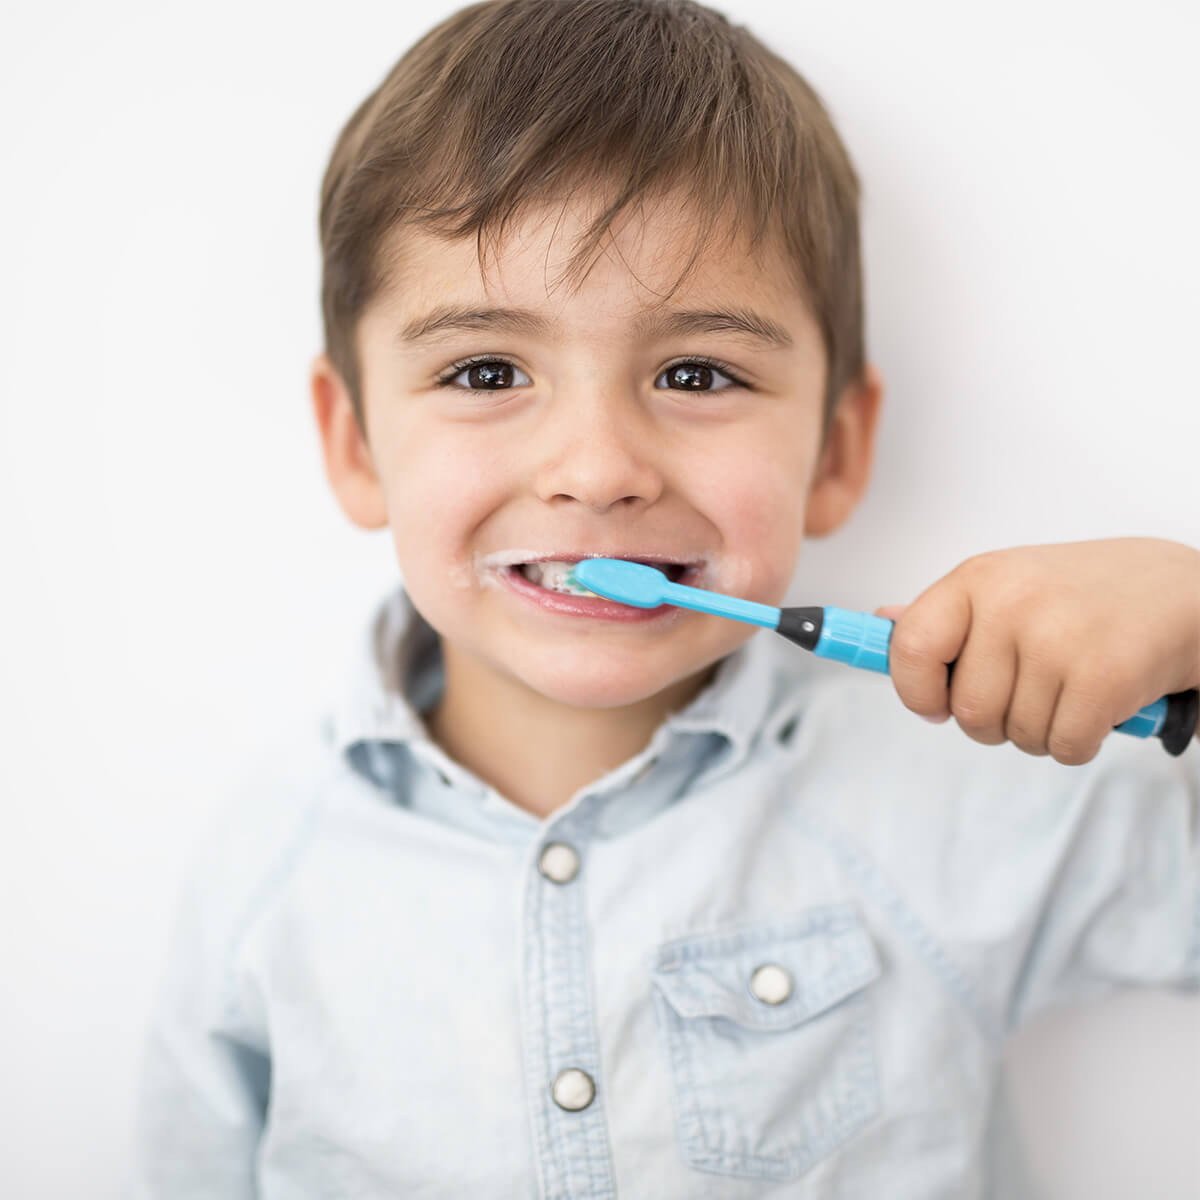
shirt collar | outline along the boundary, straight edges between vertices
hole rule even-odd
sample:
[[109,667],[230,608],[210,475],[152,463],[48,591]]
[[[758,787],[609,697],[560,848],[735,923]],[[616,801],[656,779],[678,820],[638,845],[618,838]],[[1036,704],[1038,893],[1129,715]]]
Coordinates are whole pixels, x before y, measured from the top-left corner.
[[[440,636],[418,612],[401,584],[383,598],[356,639],[340,698],[332,714],[331,736],[338,752],[356,764],[364,756],[357,748],[386,743],[405,743],[417,758],[439,770],[443,777],[479,790],[480,780],[453,760],[432,740],[422,717],[440,698],[443,680]],[[777,728],[796,706],[794,661],[799,655],[779,656],[783,644],[763,629],[723,659],[707,686],[683,709],[668,716],[656,731],[648,747],[588,790],[598,791],[621,785],[680,737],[718,733],[730,744],[714,768],[714,775],[733,771],[743,762],[768,724]]]

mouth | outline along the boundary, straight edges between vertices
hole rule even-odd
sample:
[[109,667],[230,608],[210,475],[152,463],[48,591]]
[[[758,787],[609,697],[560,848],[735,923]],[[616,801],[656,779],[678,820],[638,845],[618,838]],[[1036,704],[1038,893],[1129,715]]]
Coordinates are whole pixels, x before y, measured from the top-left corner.
[[653,567],[661,571],[670,579],[687,586],[697,586],[703,576],[707,560],[692,564],[661,559],[647,559],[613,555],[578,555],[538,558],[523,562],[494,563],[491,568],[497,571],[504,588],[534,611],[555,620],[583,618],[631,628],[642,626],[660,631],[672,628],[685,619],[685,609],[664,603],[652,608],[633,606],[599,596],[569,579],[570,571],[575,564],[588,557],[612,557]]

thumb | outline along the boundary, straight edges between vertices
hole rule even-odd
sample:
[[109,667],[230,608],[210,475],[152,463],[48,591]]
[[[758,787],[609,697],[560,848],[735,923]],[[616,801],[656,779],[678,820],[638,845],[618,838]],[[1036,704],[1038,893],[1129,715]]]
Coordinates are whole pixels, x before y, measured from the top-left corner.
[[895,621],[907,609],[908,605],[885,605],[874,610],[874,615]]

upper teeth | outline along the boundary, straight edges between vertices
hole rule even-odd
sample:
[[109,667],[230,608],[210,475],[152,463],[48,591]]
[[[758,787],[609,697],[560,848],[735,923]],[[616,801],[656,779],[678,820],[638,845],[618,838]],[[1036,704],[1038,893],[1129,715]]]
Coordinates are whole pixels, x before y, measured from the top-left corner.
[[[562,593],[589,596],[597,594],[568,579],[569,572],[575,564],[564,561],[547,560],[521,564],[520,569],[527,579],[547,589]],[[665,574],[669,572],[667,566],[655,566]]]

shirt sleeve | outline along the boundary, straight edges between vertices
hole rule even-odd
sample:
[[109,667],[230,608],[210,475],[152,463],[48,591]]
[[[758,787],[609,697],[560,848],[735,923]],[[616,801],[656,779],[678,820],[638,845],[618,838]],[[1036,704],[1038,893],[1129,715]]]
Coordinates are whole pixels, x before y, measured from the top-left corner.
[[289,875],[320,827],[327,773],[336,770],[315,722],[306,718],[298,725],[288,721],[261,730],[258,742],[231,773],[231,794],[211,820],[188,862],[172,915],[167,950],[143,1044],[134,1105],[133,1167],[126,1193],[133,1200],[252,1200],[258,1196],[257,1158],[270,1110],[272,1059],[261,973],[253,966],[251,948],[257,923],[282,902]]
[[1045,1010],[1102,996],[1127,985],[1197,990],[1200,981],[1200,745],[1177,758],[1167,757],[1156,742],[1139,740],[1113,747],[1114,752],[1080,777],[1078,788],[1038,806],[1053,854],[1033,858],[1038,871],[1030,877],[1031,904],[1016,927],[1018,953],[1009,957],[1007,974],[1001,979],[1004,1029],[1014,1031]]
[[255,1034],[233,989],[232,976],[227,967],[237,924],[227,917],[233,908],[227,866],[223,868],[215,838],[193,859],[174,910],[167,955],[143,1048],[135,1110],[133,1200],[197,1200],[219,1196],[226,1200],[250,1200],[257,1195],[254,1166],[256,1148],[265,1123],[270,1083],[270,1062],[264,1039]]
[[[819,825],[850,881],[907,948],[973,1018],[983,1034],[997,1043],[1045,1010],[1098,998],[1127,986],[1200,989],[1200,744],[1172,758],[1157,741],[1113,733],[1090,762],[1074,767],[1024,753],[1011,744],[984,747],[951,725],[927,726],[898,705],[890,691],[869,682],[840,685],[807,717],[814,754],[805,764],[808,787],[821,812]],[[850,752],[862,742],[864,728],[870,731],[872,753]]]

